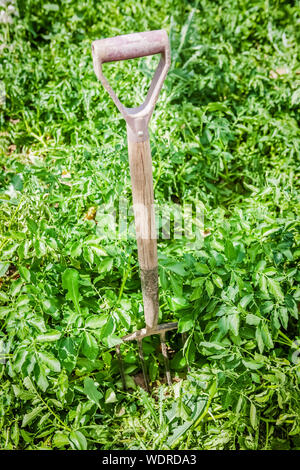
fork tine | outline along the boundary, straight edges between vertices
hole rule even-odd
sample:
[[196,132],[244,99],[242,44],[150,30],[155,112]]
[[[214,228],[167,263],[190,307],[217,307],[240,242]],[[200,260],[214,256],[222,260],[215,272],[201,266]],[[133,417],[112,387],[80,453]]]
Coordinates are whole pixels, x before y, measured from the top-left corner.
[[[185,332],[183,333],[182,334],[182,343],[183,349],[185,345],[187,340],[187,333]],[[187,363],[187,372],[190,372],[190,367]]]
[[143,352],[142,343],[142,339],[137,341],[138,343],[139,358],[141,363],[144,380],[146,390],[149,394],[149,383],[148,378],[145,361]]
[[164,360],[165,370],[167,383],[170,387],[172,384],[170,370],[169,360],[168,356],[167,349],[165,341],[165,332],[161,334],[160,333],[160,337],[162,353]]

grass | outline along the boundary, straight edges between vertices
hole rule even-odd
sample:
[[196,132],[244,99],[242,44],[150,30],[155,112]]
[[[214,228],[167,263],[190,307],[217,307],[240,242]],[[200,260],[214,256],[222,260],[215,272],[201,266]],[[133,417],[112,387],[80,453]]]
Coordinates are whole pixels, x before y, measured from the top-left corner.
[[[74,1],[46,3],[38,0],[18,1],[0,8],[9,16],[1,26],[1,73],[0,196],[0,324],[1,328],[0,443],[2,449],[300,449],[299,350],[299,178],[299,2],[248,0],[151,2],[135,1]],[[90,50],[93,39],[159,28],[168,30],[172,51],[172,65],[151,121],[151,141],[156,204],[177,203],[203,207],[205,227],[211,234],[196,245],[185,239],[159,239],[161,320],[179,320],[179,331],[187,334],[187,344],[182,350],[179,335],[170,335],[172,373],[178,380],[170,390],[162,382],[163,360],[155,339],[144,340],[144,350],[154,389],[149,397],[132,379],[140,369],[134,344],[122,348],[130,392],[122,392],[114,347],[121,335],[143,326],[140,286],[135,239],[112,238],[111,209],[101,214],[103,207],[117,209],[121,197],[131,198],[125,123],[94,75]],[[149,58],[108,66],[105,71],[126,105],[143,99],[156,61]]]

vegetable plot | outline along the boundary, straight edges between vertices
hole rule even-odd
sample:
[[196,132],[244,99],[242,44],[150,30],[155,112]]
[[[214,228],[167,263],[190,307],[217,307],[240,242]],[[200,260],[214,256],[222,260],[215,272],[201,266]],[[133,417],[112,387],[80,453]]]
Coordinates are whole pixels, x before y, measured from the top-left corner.
[[[212,2],[155,1],[145,8],[140,1],[75,1],[46,3],[39,0],[18,1],[1,12],[0,257],[0,447],[6,449],[300,449],[299,348],[299,125],[299,14],[296,2],[251,0]],[[169,230],[160,220],[158,246],[160,305],[159,322],[178,322],[178,329],[185,337],[184,347],[179,334],[170,333],[168,347],[173,383],[168,387],[164,382],[162,350],[156,337],[143,339],[143,351],[153,393],[146,394],[134,344],[121,344],[121,337],[144,326],[136,244],[132,229],[131,197],[125,126],[108,96],[99,86],[91,64],[90,44],[97,38],[163,28],[169,32],[173,62],[152,119],[153,176],[156,206],[172,213]],[[126,107],[144,98],[156,64],[149,59],[126,62],[110,69],[110,77]],[[177,208],[200,212],[200,237],[195,240],[188,232],[177,238],[174,221]],[[115,347],[121,346],[128,391],[123,391]],[[115,232],[126,199],[128,230]]]

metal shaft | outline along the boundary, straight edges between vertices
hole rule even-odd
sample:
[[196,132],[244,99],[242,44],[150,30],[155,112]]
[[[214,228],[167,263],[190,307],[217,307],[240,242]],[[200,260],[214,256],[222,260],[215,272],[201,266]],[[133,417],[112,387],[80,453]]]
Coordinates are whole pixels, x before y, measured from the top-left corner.
[[149,391],[149,384],[147,371],[144,357],[142,344],[142,340],[139,340],[138,343],[139,359],[140,359],[143,375],[145,387],[147,391],[148,393]]
[[170,370],[169,361],[166,344],[165,341],[165,333],[162,333],[160,336],[162,353],[164,361],[165,369],[166,380],[168,385],[171,386],[172,384]]

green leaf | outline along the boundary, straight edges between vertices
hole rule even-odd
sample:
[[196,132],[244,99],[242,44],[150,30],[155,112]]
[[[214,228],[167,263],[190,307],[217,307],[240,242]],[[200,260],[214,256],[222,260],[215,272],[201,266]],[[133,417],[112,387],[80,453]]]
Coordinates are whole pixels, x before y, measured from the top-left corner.
[[269,349],[273,348],[274,346],[270,332],[266,323],[265,323],[260,326],[261,335],[264,343],[267,347]]
[[235,248],[230,240],[226,240],[225,245],[225,252],[224,250],[225,255],[229,261],[234,261],[236,257],[236,252]]
[[110,316],[104,325],[101,330],[101,339],[104,339],[113,334],[115,330],[115,324],[114,320],[112,316]]
[[218,287],[222,289],[223,287],[223,282],[220,276],[218,276],[214,274],[212,277],[212,279],[215,285]]
[[288,312],[287,308],[283,307],[280,307],[279,310],[279,316],[281,323],[283,327],[283,328],[287,329],[288,325],[289,315],[288,317]]
[[214,349],[218,351],[220,350],[224,350],[225,348],[221,344],[214,342],[200,342],[200,345],[206,348],[210,349]]
[[220,242],[215,239],[212,239],[211,241],[211,245],[215,250],[219,252],[224,251],[224,246]]
[[0,292],[0,301],[5,302],[9,301],[9,296],[5,293],[1,291]]
[[43,363],[51,370],[55,372],[60,372],[61,368],[60,363],[53,355],[47,352],[39,352],[38,355],[42,363]]
[[14,366],[15,370],[19,373],[21,372],[21,369],[28,355],[28,350],[26,349],[19,349],[16,354],[14,358]]
[[173,297],[170,299],[169,297],[169,300],[171,307],[174,311],[180,310],[187,305],[188,302],[186,298],[184,297]]
[[265,365],[263,363],[259,363],[253,360],[242,360],[243,363],[246,368],[249,369],[254,370],[259,369]]
[[181,333],[185,332],[193,328],[194,324],[194,315],[192,314],[185,314],[179,319],[178,326],[178,331]]
[[97,268],[99,273],[105,273],[111,271],[111,270],[113,266],[113,258],[106,258],[99,264]]
[[0,307],[0,319],[2,319],[6,316],[13,310],[12,308],[4,307]]
[[54,435],[53,439],[53,443],[54,447],[56,447],[61,448],[69,445],[69,441],[68,436],[66,433],[59,431],[57,431]]
[[20,275],[25,281],[29,283],[31,278],[30,271],[24,266],[19,266],[19,271]]
[[78,286],[79,282],[79,275],[77,270],[71,268],[67,268],[64,272],[62,276],[62,280],[64,289],[67,289],[68,293],[67,298],[73,302],[75,309],[76,313],[81,314],[79,302],[79,290]]
[[196,263],[195,267],[198,273],[199,272],[201,274],[209,274],[210,270],[208,266],[202,263]]
[[267,278],[268,286],[270,292],[277,300],[281,302],[284,300],[284,296],[280,286],[279,282],[273,279],[269,278]]
[[300,104],[300,87],[298,87],[293,93],[291,97],[291,102],[292,106],[299,104]]
[[100,316],[98,315],[95,315],[88,317],[85,324],[86,327],[92,329],[99,329],[103,327],[107,322],[107,316],[105,315]]
[[10,263],[8,262],[0,262],[0,278],[4,276],[6,273],[10,265]]
[[[126,374],[125,373],[125,378],[126,386],[129,390],[130,388],[135,390],[137,387],[134,380],[130,375]],[[115,384],[118,389],[122,389],[123,387],[123,385],[121,379],[120,380],[115,383],[117,384]]]
[[99,406],[100,406],[99,400],[103,397],[103,395],[97,388],[94,381],[89,377],[88,377],[84,379],[84,392],[90,400]]
[[193,301],[198,299],[201,298],[203,290],[201,286],[200,286],[195,289],[194,289],[190,298],[190,301]]
[[173,274],[170,274],[170,280],[172,288],[173,291],[175,296],[181,297],[182,295],[183,286],[182,284],[182,280]]
[[200,399],[196,404],[196,405],[195,409],[194,409],[190,420],[185,421],[185,423],[177,426],[176,427],[171,435],[168,437],[167,442],[168,447],[172,448],[175,447],[180,440],[199,418],[205,409],[205,406],[207,402],[207,400]]
[[239,332],[239,315],[237,312],[229,315],[227,316],[228,320],[229,330],[236,336],[238,336]]
[[173,357],[170,362],[170,364],[171,368],[177,370],[181,370],[185,368],[186,366],[186,359],[183,355],[183,353],[182,351],[178,351]]
[[165,270],[166,269],[159,268],[159,281],[161,285],[164,290],[168,289],[169,286],[168,281],[168,276]]
[[227,333],[229,329],[228,316],[224,315],[219,319],[218,324],[221,334],[224,335]]
[[249,303],[250,303],[253,298],[253,294],[249,294],[245,295],[240,301],[240,304],[243,309],[245,309]]
[[255,268],[255,271],[262,272],[264,269],[266,265],[266,261],[264,260],[260,260],[257,264]]
[[74,242],[76,243],[73,243],[70,249],[70,253],[71,257],[76,258],[80,256],[82,252],[82,244],[78,242]]
[[100,258],[104,256],[107,256],[107,252],[102,248],[95,244],[85,242],[88,244],[90,250],[92,250],[94,254],[98,256]]
[[37,257],[40,258],[44,256],[47,252],[47,249],[45,243],[41,240],[37,240],[39,239],[35,240],[33,245],[34,247],[35,252]]
[[58,314],[58,300],[54,297],[49,297],[49,298],[42,300],[42,305],[45,312],[50,314],[51,315],[55,318],[56,318]]
[[112,388],[110,388],[106,391],[105,396],[105,403],[108,404],[117,402],[118,400],[114,391]]
[[181,263],[174,263],[172,264],[168,264],[165,268],[171,271],[172,271],[181,276],[185,276],[186,274],[186,272],[183,264]]
[[92,360],[96,359],[98,355],[99,350],[96,339],[95,338],[92,334],[86,331],[85,330],[82,343],[81,348],[83,354],[88,358]]
[[149,374],[150,380],[152,383],[156,379],[159,367],[156,361],[152,360],[149,367]]
[[279,321],[279,313],[278,309],[274,309],[271,315],[271,322],[272,328],[274,328],[276,330],[280,329],[281,325]]
[[80,431],[76,430],[77,431],[72,431],[69,436],[69,440],[72,447],[77,450],[86,450],[87,448],[87,441],[85,437]]
[[205,283],[205,286],[208,296],[211,297],[214,291],[214,287],[212,283],[208,278]]
[[47,389],[49,385],[49,383],[47,379],[45,373],[40,370],[39,369],[38,375],[36,379],[37,380],[37,384],[42,391],[45,392]]
[[259,279],[259,285],[261,290],[265,295],[269,297],[269,294],[267,286],[267,278],[263,275],[261,275]]
[[262,335],[260,328],[261,327],[257,327],[255,334],[255,336],[260,353],[262,354],[264,350],[264,343]]
[[41,405],[40,407],[35,408],[30,412],[24,415],[23,418],[22,423],[22,427],[24,427],[31,423],[31,422],[39,416],[40,416],[42,409]]
[[61,336],[61,332],[53,329],[54,330],[49,330],[45,333],[43,333],[37,336],[36,339],[37,342],[53,342],[57,341],[60,337]]
[[104,362],[106,366],[110,367],[112,359],[112,355],[107,351],[106,351],[102,353],[102,359]]
[[25,387],[32,392],[35,392],[35,388],[33,384],[32,379],[28,376],[24,378],[23,382]]
[[53,3],[46,3],[48,4],[44,4],[43,7],[45,10],[49,12],[50,11],[59,11],[59,6]]
[[103,338],[103,342],[106,343],[109,348],[115,347],[116,345],[121,344],[123,343],[122,339],[117,336],[118,335],[112,334],[107,337],[108,338]]
[[246,319],[246,323],[250,325],[257,325],[261,322],[261,318],[253,314],[247,314]]
[[74,342],[71,337],[67,337],[61,339],[58,344],[58,356],[64,368],[69,372],[71,372],[74,368],[76,364],[78,353],[76,346]]
[[250,409],[250,421],[253,428],[254,429],[255,429],[257,424],[256,419],[256,408],[254,404],[252,403],[251,402]]
[[11,284],[10,293],[12,297],[15,297],[20,291],[22,287],[22,279],[17,279],[17,280],[12,282]]

